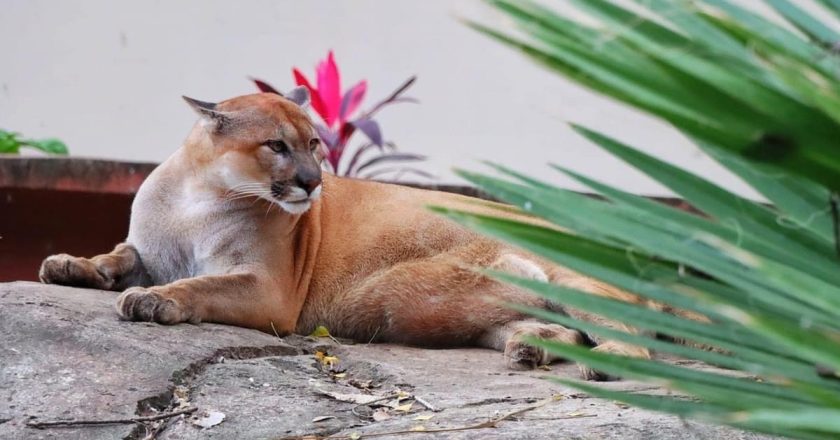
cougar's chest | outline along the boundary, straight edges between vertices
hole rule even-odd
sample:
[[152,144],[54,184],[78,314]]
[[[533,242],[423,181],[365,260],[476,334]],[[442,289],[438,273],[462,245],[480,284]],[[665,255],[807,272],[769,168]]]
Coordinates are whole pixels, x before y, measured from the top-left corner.
[[[198,276],[227,273],[233,267],[245,263],[252,258],[255,237],[259,236],[252,209],[247,206],[235,206],[201,194],[169,194],[164,196],[158,191],[144,197],[146,203],[136,203],[133,208],[129,239],[139,251],[146,267],[156,284],[166,284],[180,279]],[[138,199],[145,195],[138,193]]]

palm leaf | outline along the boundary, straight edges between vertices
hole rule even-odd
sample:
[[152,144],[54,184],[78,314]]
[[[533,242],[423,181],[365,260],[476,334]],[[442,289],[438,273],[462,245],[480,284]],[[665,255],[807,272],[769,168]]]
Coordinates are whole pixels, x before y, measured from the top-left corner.
[[[704,213],[696,216],[610,186],[563,167],[558,169],[606,199],[600,200],[568,191],[497,164],[490,164],[503,178],[461,171],[459,175],[497,197],[549,222],[540,224],[436,208],[451,219],[568,268],[658,303],[707,316],[709,322],[699,322],[571,289],[497,273],[486,274],[534,292],[547,299],[646,330],[721,348],[726,352],[710,352],[653,338],[645,333],[629,333],[544,310],[510,305],[540,318],[606,338],[702,361],[762,377],[694,370],[658,361],[628,358],[546,341],[531,341],[558,354],[606,372],[662,384],[695,399],[628,394],[573,381],[562,381],[592,394],[647,408],[772,434],[801,438],[837,438],[840,428],[840,277],[832,202],[840,184],[840,155],[836,154],[840,137],[840,58],[835,55],[840,35],[830,24],[790,0],[764,0],[787,23],[786,27],[729,0],[635,0],[635,5],[603,0],[566,0],[590,18],[585,25],[566,14],[569,8],[553,8],[533,0],[486,0],[490,5],[512,20],[516,30],[501,30],[471,21],[466,24],[577,83],[668,121],[717,161],[766,198],[769,204],[752,201],[610,137],[576,125],[574,129],[594,144],[671,189]],[[840,18],[839,0],[817,0],[832,14]]]

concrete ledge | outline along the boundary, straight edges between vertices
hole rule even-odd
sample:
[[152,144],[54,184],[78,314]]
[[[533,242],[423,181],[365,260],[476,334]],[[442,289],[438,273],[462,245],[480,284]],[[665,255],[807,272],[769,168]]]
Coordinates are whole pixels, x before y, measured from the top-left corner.
[[46,189],[60,191],[75,191],[117,194],[134,194],[148,175],[158,165],[151,163],[124,162],[68,157],[70,158],[37,158],[0,155],[0,188]]

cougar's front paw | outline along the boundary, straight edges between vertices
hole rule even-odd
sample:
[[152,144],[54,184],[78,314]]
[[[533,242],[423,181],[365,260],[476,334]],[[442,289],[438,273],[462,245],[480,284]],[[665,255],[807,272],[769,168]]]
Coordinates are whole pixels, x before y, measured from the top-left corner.
[[67,254],[59,254],[48,257],[44,260],[39,271],[39,278],[43,283],[102,289],[109,290],[113,287],[114,281],[109,277],[104,276],[97,269],[96,265],[89,260],[84,258],[75,257]]
[[118,297],[116,307],[119,316],[125,320],[155,322],[162,324],[170,325],[185,322],[197,323],[198,322],[182,305],[172,298],[167,298],[151,289],[139,287],[134,287],[125,291]]

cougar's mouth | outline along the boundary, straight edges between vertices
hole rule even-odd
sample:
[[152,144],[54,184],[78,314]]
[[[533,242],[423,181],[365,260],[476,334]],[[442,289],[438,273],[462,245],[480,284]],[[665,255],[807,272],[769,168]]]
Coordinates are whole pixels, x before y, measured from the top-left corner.
[[293,214],[299,214],[307,211],[311,206],[314,200],[318,198],[320,194],[320,185],[312,194],[308,194],[301,188],[279,182],[276,182],[271,185],[271,194],[274,198],[277,204],[284,210]]

